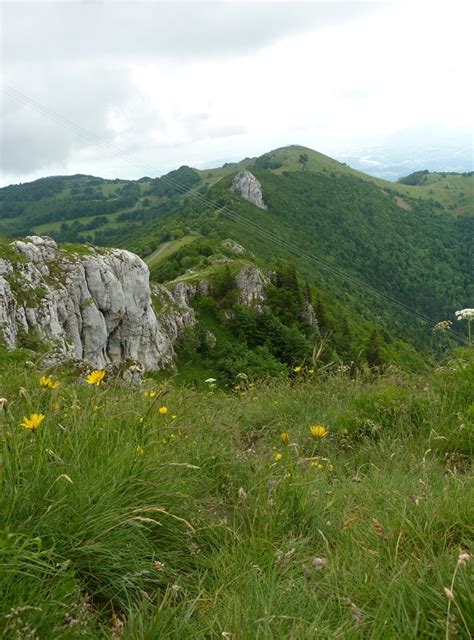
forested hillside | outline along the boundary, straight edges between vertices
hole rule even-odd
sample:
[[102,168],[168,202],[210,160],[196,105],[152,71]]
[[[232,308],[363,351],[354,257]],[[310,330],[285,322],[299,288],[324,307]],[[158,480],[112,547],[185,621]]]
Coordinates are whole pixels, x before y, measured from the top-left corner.
[[[430,174],[422,171],[395,184],[369,177],[331,159],[303,147],[286,147],[257,158],[202,172],[184,166],[162,178],[133,181],[108,181],[87,176],[56,177],[0,190],[0,233],[11,236],[33,233],[48,234],[63,242],[89,242],[132,249],[152,262],[155,255],[162,263],[159,270],[152,270],[152,277],[163,283],[177,276],[173,249],[183,247],[182,271],[191,268],[202,248],[199,237],[215,242],[230,236],[254,254],[257,264],[271,270],[290,256],[300,277],[316,287],[322,297],[345,307],[356,325],[361,317],[389,336],[407,339],[420,348],[433,348],[432,328],[439,320],[452,319],[455,310],[471,305],[474,289],[472,275],[474,268],[470,238],[474,237],[473,174]],[[261,184],[267,209],[259,209],[230,190],[233,179],[242,168],[249,168]]]

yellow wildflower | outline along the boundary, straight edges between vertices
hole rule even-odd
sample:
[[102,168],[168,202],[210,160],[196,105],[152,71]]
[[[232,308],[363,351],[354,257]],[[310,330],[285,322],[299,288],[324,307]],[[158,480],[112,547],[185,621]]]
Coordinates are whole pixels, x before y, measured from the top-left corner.
[[315,438],[321,439],[325,437],[328,433],[326,427],[323,425],[312,425],[310,428],[311,435]]
[[332,464],[328,464],[328,470],[332,472],[334,468]]
[[54,381],[52,377],[50,376],[41,376],[39,380],[40,386],[44,388],[52,390],[57,389],[60,385],[59,381]]
[[278,452],[278,453],[275,454],[274,458],[276,462],[280,461],[282,458],[282,454]]
[[148,398],[154,398],[157,394],[157,392],[152,390],[148,390],[144,392],[144,396]]
[[24,417],[21,426],[25,428],[34,432],[41,424],[45,418],[44,414],[33,413],[28,417]]
[[159,409],[159,413],[162,415],[166,415],[168,412],[168,408],[165,406],[161,406]]
[[144,417],[140,417],[139,420],[140,423],[143,423],[144,419]]
[[314,375],[315,372],[314,369],[309,369],[308,372],[310,375]]
[[177,417],[177,415],[172,415],[171,417],[174,421]]
[[144,451],[144,450],[140,445],[136,447],[135,450],[136,455],[143,455]]
[[284,444],[288,444],[289,440],[289,436],[288,432],[283,432],[280,434],[280,438],[281,440]]
[[301,366],[297,366],[293,368],[293,371],[298,374],[299,373],[302,371],[302,367]]
[[103,381],[105,377],[106,373],[105,370],[95,370],[88,374],[86,378],[86,382],[91,385],[95,385],[99,386]]

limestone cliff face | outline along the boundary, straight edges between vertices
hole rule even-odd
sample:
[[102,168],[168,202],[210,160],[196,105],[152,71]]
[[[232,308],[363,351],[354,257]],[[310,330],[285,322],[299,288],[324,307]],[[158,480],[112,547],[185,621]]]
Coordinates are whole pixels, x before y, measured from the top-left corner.
[[171,318],[178,315],[181,324],[192,321],[189,315],[183,317],[178,308],[170,311],[162,323],[158,321],[152,305],[148,268],[139,257],[127,251],[115,249],[105,250],[83,248],[77,253],[60,250],[51,238],[32,236],[11,245],[18,255],[18,260],[0,258],[0,339],[10,348],[14,348],[32,336],[53,346],[54,350],[67,356],[84,359],[96,368],[129,358],[139,361],[147,369],[160,369],[174,358],[173,342],[179,330]]
[[245,170],[236,175],[232,183],[232,190],[240,195],[245,199],[262,209],[266,209],[267,208],[264,202],[261,184],[253,174],[247,170]]
[[[212,295],[212,286],[204,279],[191,282],[182,281],[168,286],[154,285],[150,288],[148,267],[138,256],[125,250],[113,249],[98,249],[82,246],[73,251],[58,248],[53,239],[31,235],[23,241],[12,242],[6,257],[0,257],[0,341],[10,349],[34,343],[48,344],[52,349],[52,359],[72,358],[86,361],[90,366],[99,368],[120,363],[128,359],[135,361],[145,370],[158,370],[171,363],[176,356],[174,346],[188,327],[196,324],[196,317],[190,301],[198,295]],[[258,309],[264,304],[268,279],[256,266],[249,263],[242,267],[235,280],[240,303]]]

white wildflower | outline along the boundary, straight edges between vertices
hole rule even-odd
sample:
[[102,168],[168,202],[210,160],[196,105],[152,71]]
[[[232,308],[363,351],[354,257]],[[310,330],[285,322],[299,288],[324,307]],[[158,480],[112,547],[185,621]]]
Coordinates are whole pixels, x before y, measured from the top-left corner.
[[457,320],[474,320],[474,309],[472,308],[467,308],[455,312],[455,317],[456,315]]

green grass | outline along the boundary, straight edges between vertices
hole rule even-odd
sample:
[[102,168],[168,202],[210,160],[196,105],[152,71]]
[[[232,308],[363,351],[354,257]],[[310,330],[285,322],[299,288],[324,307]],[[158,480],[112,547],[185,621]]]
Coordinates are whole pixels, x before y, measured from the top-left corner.
[[[28,353],[0,353],[0,396],[9,400],[0,415],[1,436],[0,635],[4,638],[145,638],[230,638],[249,639],[312,638],[468,638],[474,627],[472,600],[472,561],[458,564],[460,551],[472,552],[472,483],[469,467],[472,451],[474,361],[469,351],[427,377],[407,376],[393,370],[378,378],[367,371],[354,380],[341,375],[322,379],[296,376],[292,381],[263,383],[236,395],[224,390],[174,386],[170,379],[162,387],[150,380],[140,389],[125,388],[112,378],[99,388],[81,384],[71,368],[49,372],[62,383],[55,392],[39,389],[40,361],[28,361]],[[39,411],[47,416],[35,434],[20,427],[23,416]],[[310,424],[326,424],[328,436],[318,441],[310,437]],[[156,390],[155,398],[144,397],[147,387]],[[281,432],[289,432],[289,444],[281,442]],[[451,590],[455,599],[447,599],[445,587]],[[169,408],[166,415],[159,414],[160,405]]]
[[162,260],[168,257],[183,247],[193,242],[201,235],[197,233],[192,233],[181,238],[163,243],[151,254],[144,259],[149,267],[156,265]]
[[14,263],[26,262],[26,258],[18,251],[11,245],[11,240],[0,236],[0,259],[8,260]]

